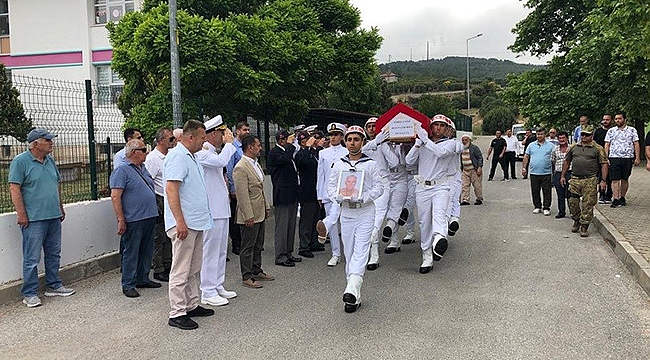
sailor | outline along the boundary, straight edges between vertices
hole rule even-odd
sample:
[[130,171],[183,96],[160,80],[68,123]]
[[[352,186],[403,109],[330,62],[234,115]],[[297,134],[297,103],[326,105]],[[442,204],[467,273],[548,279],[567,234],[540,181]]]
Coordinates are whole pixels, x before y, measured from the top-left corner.
[[[385,219],[388,206],[388,199],[390,195],[390,182],[385,182],[386,186],[382,195],[374,201],[375,209],[375,222],[371,238],[370,255],[366,269],[372,271],[377,269],[379,260],[379,230],[382,226]],[[388,166],[384,156],[379,148],[387,145],[384,141],[388,139],[387,128],[375,136],[376,132],[376,117],[371,117],[366,122],[364,127],[367,135],[371,140],[366,143],[362,148],[362,152],[376,161],[380,169],[388,171]]]
[[348,153],[346,148],[342,144],[343,136],[346,130],[345,126],[339,123],[330,123],[327,128],[330,138],[330,147],[323,149],[319,154],[319,158],[317,172],[317,198],[322,207],[324,207],[326,216],[324,219],[317,222],[317,230],[320,243],[324,243],[327,235],[329,232],[332,255],[326,266],[334,267],[339,263],[341,255],[339,231],[338,226],[340,209],[338,204],[330,199],[327,190],[328,180],[334,163],[343,157]]
[[[361,296],[361,288],[366,265],[368,261],[370,244],[375,221],[375,210],[374,201],[381,196],[386,185],[388,174],[380,169],[375,161],[361,151],[365,135],[362,127],[354,125],[347,129],[345,138],[348,154],[334,163],[328,180],[327,193],[330,199],[340,205],[340,212],[341,234],[346,263],[346,274],[347,284],[343,297],[345,311],[349,313],[356,311],[360,304]],[[359,196],[345,197],[339,193],[341,179],[347,178],[349,176],[356,176],[361,181]]]
[[[236,292],[225,290],[224,285],[227,256],[230,211],[228,190],[224,176],[224,169],[237,149],[233,144],[234,136],[223,121],[222,116],[218,115],[205,123],[206,129],[206,140],[202,149],[194,155],[203,168],[209,206],[213,225],[212,229],[203,231],[203,257],[200,280],[201,296],[201,303],[214,306],[228,305],[230,299],[237,296]],[[221,152],[217,154],[217,148],[223,146]]]
[[382,241],[386,242],[390,241],[384,251],[387,255],[400,251],[400,242],[397,236],[397,232],[400,225],[403,225],[408,217],[408,211],[405,207],[408,190],[407,184],[408,180],[405,159],[407,146],[399,143],[389,143],[385,146],[381,148],[389,167],[390,193],[386,218],[386,224],[382,231]]
[[[407,195],[405,205],[399,220],[398,221],[398,225],[406,225],[406,234],[402,240],[401,244],[410,244],[416,242],[415,235],[415,213],[414,211],[416,206],[415,197],[416,182],[415,177],[418,173],[418,169],[417,164],[406,164],[407,178]],[[402,145],[412,147],[412,144]],[[403,215],[408,216],[405,220]],[[409,147],[408,151],[410,151]]]
[[417,138],[415,144],[406,157],[406,163],[411,164],[418,164],[418,173],[415,177],[416,183],[416,204],[418,212],[421,236],[421,245],[423,261],[419,271],[423,274],[430,272],[433,266],[433,261],[439,261],[447,250],[448,243],[446,238],[448,209],[451,185],[455,178],[453,174],[449,173],[450,162],[458,158],[462,150],[462,144],[456,141],[450,141],[445,136],[448,124],[444,115],[436,115],[431,120],[430,127],[431,135],[430,139],[427,132],[422,128],[419,122],[415,122]]
[[[460,156],[459,156],[449,162],[449,167],[448,171],[450,175],[454,174],[454,180],[450,182],[450,194],[448,210],[448,235],[453,237],[459,228],[460,208],[460,198],[462,187],[462,174],[461,169]],[[458,142],[462,145],[456,137],[456,128],[454,123],[451,119],[447,118],[448,130],[446,136],[450,141]]]

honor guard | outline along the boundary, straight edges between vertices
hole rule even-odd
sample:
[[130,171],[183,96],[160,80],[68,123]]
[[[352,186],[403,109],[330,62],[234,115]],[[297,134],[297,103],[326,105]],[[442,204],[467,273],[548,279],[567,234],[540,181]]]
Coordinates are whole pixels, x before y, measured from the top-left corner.
[[[387,181],[387,173],[379,169],[376,162],[361,151],[365,136],[362,128],[358,126],[350,126],[345,135],[345,140],[348,151],[347,155],[335,162],[329,177],[327,192],[330,199],[340,205],[340,212],[341,234],[346,263],[346,274],[347,284],[343,297],[345,311],[350,313],[356,311],[360,303],[363,278],[368,260],[371,238],[375,222],[375,210],[374,201],[382,195]],[[355,183],[359,190],[350,196],[341,195],[352,192],[345,191],[351,183],[347,180],[356,178]]]
[[421,236],[422,262],[419,272],[424,274],[430,272],[433,266],[433,261],[439,261],[447,250],[448,243],[446,238],[447,232],[447,225],[448,209],[451,186],[451,182],[455,179],[454,175],[449,173],[450,163],[462,153],[462,145],[458,142],[448,140],[445,136],[448,127],[445,115],[435,115],[430,124],[431,138],[429,138],[426,130],[422,129],[420,124],[416,122],[416,132],[418,138],[406,158],[407,164],[418,164],[418,173],[415,177],[416,183],[416,202],[419,218]]
[[[450,194],[448,210],[448,235],[453,237],[459,228],[460,208],[460,198],[462,186],[462,174],[461,169],[460,156],[459,156],[449,162],[449,174],[454,176],[454,180],[450,182]],[[454,122],[450,119],[446,117],[445,120],[448,126],[446,137],[451,141],[460,142],[455,138],[456,130]]]
[[330,138],[330,147],[322,150],[319,154],[319,158],[317,172],[317,198],[324,208],[326,216],[323,220],[319,220],[317,224],[317,230],[320,242],[324,243],[327,235],[329,232],[332,254],[332,256],[326,265],[331,267],[337,265],[340,259],[340,239],[338,226],[334,226],[338,223],[340,209],[337,203],[330,200],[327,193],[327,186],[329,177],[334,163],[349,153],[342,143],[343,136],[346,130],[345,126],[339,123],[330,123],[327,128]]

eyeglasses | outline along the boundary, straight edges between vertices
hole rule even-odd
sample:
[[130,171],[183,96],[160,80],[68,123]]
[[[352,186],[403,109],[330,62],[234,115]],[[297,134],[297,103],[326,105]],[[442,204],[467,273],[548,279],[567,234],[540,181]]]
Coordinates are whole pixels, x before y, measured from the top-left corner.
[[144,148],[137,148],[133,149],[134,153],[136,151],[142,151],[140,152],[145,153],[147,152],[147,148],[146,147]]

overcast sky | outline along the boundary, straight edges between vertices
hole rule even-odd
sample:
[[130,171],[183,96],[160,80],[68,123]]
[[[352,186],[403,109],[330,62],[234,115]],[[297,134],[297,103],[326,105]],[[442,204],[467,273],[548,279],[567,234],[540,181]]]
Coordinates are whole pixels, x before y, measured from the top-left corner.
[[349,0],[351,4],[361,11],[362,28],[377,27],[384,40],[376,56],[378,63],[389,63],[389,56],[392,61],[407,60],[417,61],[426,59],[427,40],[429,44],[429,58],[443,58],[449,56],[466,56],[466,39],[481,33],[481,37],[469,41],[469,57],[508,59],[521,63],[545,64],[550,58],[539,59],[523,53],[519,57],[506,48],[514,42],[515,36],[511,31],[518,22],[526,17],[530,10],[524,7],[524,3],[518,0]]

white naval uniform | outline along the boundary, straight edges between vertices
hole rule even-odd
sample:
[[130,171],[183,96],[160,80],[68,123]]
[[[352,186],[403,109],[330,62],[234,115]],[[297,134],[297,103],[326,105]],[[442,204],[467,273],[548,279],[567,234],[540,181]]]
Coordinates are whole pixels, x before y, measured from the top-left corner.
[[[460,156],[457,156],[449,162],[449,167],[448,174],[454,174],[454,180],[450,182],[450,197],[448,209],[448,216],[449,222],[454,221],[458,221],[460,217],[460,198],[462,187],[462,180],[461,163]],[[454,141],[462,145],[462,143],[456,139],[451,139],[447,141]]]
[[203,166],[205,183],[211,216],[213,220],[213,228],[203,232],[203,252],[200,287],[202,294],[202,298],[210,298],[218,295],[218,291],[223,291],[224,287],[227,252],[230,211],[228,191],[224,176],[224,169],[237,150],[233,144],[226,143],[219,155],[215,147],[206,141],[202,149],[195,154],[196,159]]
[[337,225],[339,221],[339,215],[340,211],[339,204],[330,200],[327,189],[330,174],[334,163],[348,154],[347,149],[341,145],[331,146],[320,151],[317,172],[317,199],[321,201],[325,210],[326,216],[323,221],[330,237],[330,241],[332,252],[332,256],[340,257],[340,237]]
[[415,175],[418,175],[417,165],[406,165],[407,173],[407,191],[408,191],[406,199],[405,208],[409,211],[409,216],[406,224],[407,233],[405,237],[413,240],[415,236],[415,217],[416,199],[415,192],[416,186]]
[[[390,182],[386,180],[384,190],[381,196],[374,201],[375,209],[375,219],[371,241],[370,258],[367,264],[377,264],[379,260],[379,231],[382,227],[388,208],[388,202],[390,195]],[[388,164],[380,148],[380,147],[389,146],[385,143],[379,144],[373,139],[365,144],[362,149],[363,153],[371,158],[376,162],[379,169],[388,172]]]
[[400,242],[397,236],[397,231],[399,227],[398,222],[401,212],[405,206],[408,190],[405,154],[402,149],[402,144],[389,143],[382,151],[387,161],[389,167],[390,195],[388,203],[388,208],[386,216],[386,226],[390,227],[392,231],[390,242],[387,246],[389,248],[400,248]]
[[[450,166],[450,162],[456,159],[462,151],[462,143],[444,138],[436,142],[427,139],[423,142],[419,139],[406,157],[407,164],[418,164],[418,174],[416,178],[416,203],[418,211],[421,236],[421,248],[423,252],[428,251],[437,245],[438,241],[445,238],[447,233],[447,210],[449,202],[451,183],[454,179],[454,175],[448,173]],[[439,260],[442,254],[437,254],[434,248],[434,259]]]
[[[346,262],[345,270],[348,284],[345,292],[351,292],[359,303],[360,295],[360,288],[369,254],[370,243],[375,221],[375,210],[374,201],[382,195],[387,181],[387,174],[381,170],[376,162],[366,155],[362,155],[361,159],[354,161],[350,161],[348,155],[334,163],[329,179],[327,189],[328,196],[331,201],[341,202],[340,212],[341,234]],[[340,199],[338,183],[340,172],[352,170],[364,173],[362,193],[358,202]]]

